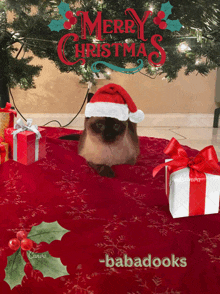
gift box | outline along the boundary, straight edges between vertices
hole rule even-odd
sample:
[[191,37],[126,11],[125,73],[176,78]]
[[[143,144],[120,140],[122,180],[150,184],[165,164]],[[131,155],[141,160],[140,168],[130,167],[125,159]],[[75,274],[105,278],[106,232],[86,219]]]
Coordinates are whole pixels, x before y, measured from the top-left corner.
[[11,104],[7,102],[5,108],[0,108],[0,137],[4,142],[4,130],[9,127],[13,127],[14,125],[14,117],[17,116],[17,112],[11,109]]
[[28,165],[41,159],[46,156],[46,130],[43,128],[35,126],[32,126],[32,120],[30,119],[27,120],[27,126],[25,126],[23,122],[20,118],[14,128],[7,128],[5,131],[5,140],[9,145],[9,158],[10,158],[23,164]]
[[2,164],[7,161],[9,160],[9,144],[4,142],[1,142],[0,145],[0,164]]
[[217,156],[213,146],[209,146],[200,151],[195,158],[188,157],[185,151],[175,138],[172,138],[170,142],[163,152],[168,155],[173,159],[166,159],[164,164],[162,164],[156,167],[153,172],[154,177],[161,168],[165,167],[165,181],[166,193],[169,203],[169,208],[173,218],[177,218],[190,216],[210,214],[214,214],[219,212],[220,179],[220,167],[218,164]]

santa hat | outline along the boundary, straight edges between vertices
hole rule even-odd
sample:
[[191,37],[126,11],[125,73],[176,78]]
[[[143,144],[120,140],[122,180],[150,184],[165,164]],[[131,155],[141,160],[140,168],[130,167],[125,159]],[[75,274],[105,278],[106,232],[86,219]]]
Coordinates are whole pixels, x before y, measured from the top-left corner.
[[85,110],[85,117],[108,117],[115,118],[121,121],[126,121],[128,118],[132,122],[136,123],[140,122],[144,119],[144,115],[143,111],[137,109],[135,104],[129,94],[120,86],[116,84],[111,83],[106,85],[99,89],[97,91],[92,98],[89,103],[87,103]]

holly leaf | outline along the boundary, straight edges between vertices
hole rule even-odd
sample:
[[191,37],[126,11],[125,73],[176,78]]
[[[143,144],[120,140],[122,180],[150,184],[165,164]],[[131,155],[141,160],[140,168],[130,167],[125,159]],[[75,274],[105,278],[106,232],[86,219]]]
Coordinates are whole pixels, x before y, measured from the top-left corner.
[[26,263],[22,257],[20,247],[15,253],[10,256],[7,257],[7,265],[5,269],[6,276],[5,277],[4,281],[8,283],[11,289],[13,289],[16,285],[20,285],[24,276],[25,276],[24,269]]
[[162,4],[161,7],[161,12],[162,10],[165,14],[165,16],[163,20],[165,20],[169,17],[168,16],[172,14],[171,9],[172,11],[173,6],[171,5],[169,1],[167,2]]
[[58,6],[60,15],[62,15],[64,19],[68,19],[65,17],[65,13],[68,11],[70,11],[69,4],[65,3],[61,1],[60,5]]
[[28,235],[28,239],[29,238],[35,242],[38,243],[43,242],[47,242],[49,245],[52,241],[57,240],[61,240],[64,234],[65,234],[70,231],[65,229],[56,221],[51,223],[43,222],[37,226],[33,226],[31,230]]
[[166,22],[167,24],[167,28],[165,28],[171,31],[171,32],[178,31],[181,29],[182,25],[179,21],[180,20],[169,20],[169,18]]
[[50,31],[55,31],[59,32],[60,30],[64,29],[63,25],[65,21],[66,20],[62,19],[60,20],[52,20],[50,24],[47,26],[52,30]]
[[32,266],[34,270],[38,270],[42,273],[44,277],[51,277],[55,279],[69,274],[66,269],[66,265],[65,267],[61,262],[60,258],[56,258],[51,256],[48,251],[43,253],[39,253],[29,252],[27,255]]

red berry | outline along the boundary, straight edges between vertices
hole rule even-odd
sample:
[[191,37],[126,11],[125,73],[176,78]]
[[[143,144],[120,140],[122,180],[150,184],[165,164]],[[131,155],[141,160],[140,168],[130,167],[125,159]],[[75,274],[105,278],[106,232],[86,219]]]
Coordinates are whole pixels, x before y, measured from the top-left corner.
[[64,26],[65,29],[70,29],[71,27],[71,26],[70,22],[66,22],[68,21],[64,22],[63,26]]
[[21,248],[26,251],[30,250],[33,246],[33,241],[27,238],[26,238],[22,240],[21,243]]
[[8,244],[8,246],[11,248],[9,249],[16,250],[20,247],[20,241],[16,238],[14,238],[10,240]]
[[68,11],[65,13],[65,17],[69,19],[72,17],[73,17],[73,12],[72,11]]
[[159,28],[162,29],[166,29],[167,27],[167,23],[164,21],[163,21],[159,24]]
[[154,24],[159,25],[161,23],[161,19],[159,17],[155,17],[153,20]]
[[163,11],[159,11],[157,14],[157,16],[161,19],[163,19],[165,17],[165,13]]
[[19,231],[19,233],[18,231],[16,235],[19,240],[21,240],[27,237],[27,232],[25,231]]
[[69,21],[72,25],[75,25],[77,22],[77,18],[75,17],[71,17]]

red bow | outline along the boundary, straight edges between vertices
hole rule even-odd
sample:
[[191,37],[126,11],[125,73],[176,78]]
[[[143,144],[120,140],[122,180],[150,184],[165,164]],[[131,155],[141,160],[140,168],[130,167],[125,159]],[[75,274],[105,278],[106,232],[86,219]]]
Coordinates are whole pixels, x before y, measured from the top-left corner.
[[13,113],[16,117],[17,115],[17,114],[15,110],[11,109],[11,105],[12,107],[11,103],[8,103],[7,101],[5,108],[0,108],[0,112],[8,112]]
[[196,157],[188,157],[187,153],[175,138],[172,138],[168,145],[164,150],[165,154],[170,156],[174,160],[161,164],[154,168],[153,173],[154,178],[158,172],[165,166],[169,166],[171,170],[171,173],[184,168],[189,167],[195,176],[202,173],[207,173],[216,175],[220,175],[220,167],[218,164],[218,159],[214,147],[211,145],[206,147],[197,154]]
[[206,177],[205,173],[220,175],[220,167],[218,164],[218,159],[214,147],[210,146],[206,147],[197,154],[196,157],[188,157],[186,152],[176,139],[172,138],[167,147],[165,148],[164,153],[169,156],[174,160],[161,164],[154,168],[153,173],[153,178],[164,166],[168,166],[170,174],[174,172],[182,169],[188,167],[190,168],[189,175],[190,182],[189,197],[189,216],[194,215],[201,215],[205,213],[206,186]]

